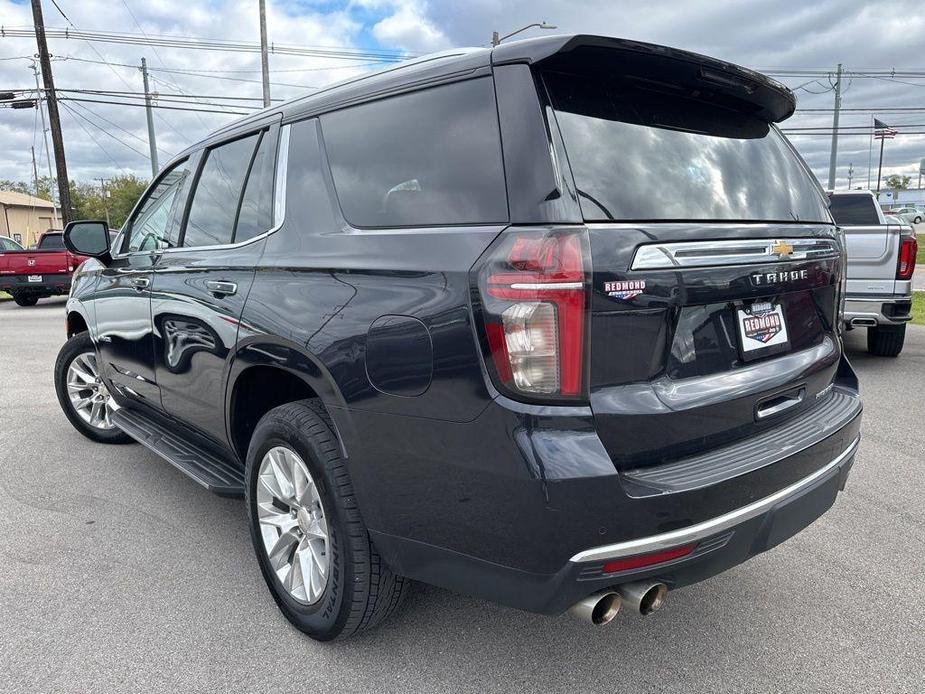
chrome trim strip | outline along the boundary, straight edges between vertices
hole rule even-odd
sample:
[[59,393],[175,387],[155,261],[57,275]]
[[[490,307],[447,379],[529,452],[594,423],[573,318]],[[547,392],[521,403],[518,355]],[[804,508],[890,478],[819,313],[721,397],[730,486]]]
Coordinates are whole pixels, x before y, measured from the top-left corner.
[[[635,270],[758,264],[773,262],[786,262],[824,258],[835,258],[839,256],[838,244],[834,239],[812,238],[790,238],[766,239],[743,239],[652,244],[639,246],[630,269]],[[789,248],[789,252],[781,255],[780,247]]]
[[739,524],[761,515],[782,500],[802,490],[824,476],[854,454],[861,438],[857,437],[842,453],[823,467],[806,477],[762,499],[718,517],[681,529],[661,534],[589,549],[578,553],[569,560],[574,563],[605,561],[624,557],[650,553],[698,541],[729,529]]
[[583,282],[559,282],[557,283],[515,283],[510,285],[510,289],[523,290],[570,290],[581,289],[585,286]]

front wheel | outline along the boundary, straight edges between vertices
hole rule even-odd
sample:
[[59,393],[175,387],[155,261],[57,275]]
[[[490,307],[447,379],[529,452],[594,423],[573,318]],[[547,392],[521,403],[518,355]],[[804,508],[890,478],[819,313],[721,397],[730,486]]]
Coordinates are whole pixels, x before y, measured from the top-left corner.
[[921,223],[922,222],[922,218],[923,217],[919,216],[914,219],[914,223],[917,224]]
[[868,348],[868,352],[876,356],[895,357],[899,355],[903,349],[906,330],[906,324],[895,326],[880,326],[868,328],[867,336]]
[[326,411],[318,400],[306,400],[277,407],[266,414],[257,425],[248,450],[246,466],[246,501],[253,543],[263,576],[280,610],[293,625],[318,641],[348,637],[378,624],[396,609],[409,589],[410,581],[391,572],[374,548],[357,506],[352,484]]
[[30,307],[36,305],[38,300],[38,295],[18,292],[13,294],[13,298],[16,304],[21,307]]
[[55,366],[54,376],[57,398],[66,417],[79,432],[91,440],[106,443],[130,443],[132,439],[113,424],[111,418],[114,406],[110,393],[100,377],[96,351],[89,334],[84,332],[71,337],[61,348]]

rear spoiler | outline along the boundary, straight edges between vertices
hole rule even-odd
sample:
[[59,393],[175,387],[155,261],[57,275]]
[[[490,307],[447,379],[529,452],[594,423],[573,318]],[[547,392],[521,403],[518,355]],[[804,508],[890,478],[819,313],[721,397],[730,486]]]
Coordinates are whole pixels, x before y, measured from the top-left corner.
[[683,50],[624,39],[590,35],[567,35],[535,38],[500,45],[492,50],[492,64],[496,66],[517,63],[525,63],[546,69],[577,70],[611,75],[677,92],[681,90],[691,97],[720,101],[726,106],[752,115],[767,122],[780,122],[792,116],[796,106],[796,97],[789,88],[758,72],[723,61]]

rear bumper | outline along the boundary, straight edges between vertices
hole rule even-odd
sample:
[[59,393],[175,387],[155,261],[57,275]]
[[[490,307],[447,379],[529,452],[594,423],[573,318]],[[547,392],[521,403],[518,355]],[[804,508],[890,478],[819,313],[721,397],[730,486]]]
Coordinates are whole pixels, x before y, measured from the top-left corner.
[[[652,468],[645,478],[636,470],[617,470],[598,437],[593,421],[580,407],[567,414],[554,414],[549,410],[518,410],[510,403],[496,403],[473,422],[445,424],[414,418],[378,422],[380,416],[354,411],[352,424],[367,432],[387,424],[391,432],[402,431],[393,450],[380,442],[369,458],[357,449],[350,461],[357,498],[378,550],[397,574],[536,613],[559,614],[590,593],[633,581],[657,578],[673,590],[714,576],[789,538],[826,512],[844,486],[859,442],[862,409],[853,372],[844,360],[827,398],[814,407],[744,441]],[[692,553],[664,564],[615,573],[603,573],[607,561],[694,544]],[[408,446],[408,441],[431,441],[434,447]]]
[[28,282],[28,275],[10,275],[0,276],[0,290],[10,293],[17,292],[26,292],[43,296],[63,295],[69,293],[71,284],[71,273],[63,274],[48,274],[42,275],[42,282]]
[[[733,511],[678,530],[590,548],[577,553],[555,574],[540,574],[518,570],[422,543],[374,532],[373,541],[385,555],[402,558],[396,570],[417,579],[533,612],[551,615],[561,614],[584,597],[598,591],[634,581],[651,580],[663,582],[672,590],[707,579],[733,567],[795,535],[825,513],[845,486],[859,442],[858,436],[846,448],[813,473],[777,492]],[[696,549],[685,557],[653,567],[610,574],[602,573],[606,561],[687,545],[696,542]]]
[[845,309],[845,323],[847,327],[871,327],[879,325],[900,325],[911,320],[912,295],[867,296],[847,295]]

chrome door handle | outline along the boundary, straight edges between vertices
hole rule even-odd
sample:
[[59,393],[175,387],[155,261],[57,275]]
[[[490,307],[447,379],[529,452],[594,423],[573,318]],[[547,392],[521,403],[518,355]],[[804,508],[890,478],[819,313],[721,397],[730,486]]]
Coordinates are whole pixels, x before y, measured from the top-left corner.
[[209,292],[217,297],[234,295],[237,291],[237,284],[233,282],[214,280],[206,281],[206,286]]
[[149,278],[141,277],[136,277],[131,279],[131,284],[137,291],[141,291],[145,289],[149,286],[150,282]]

